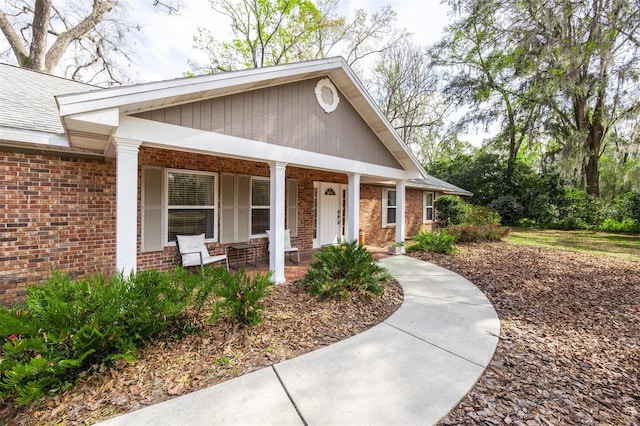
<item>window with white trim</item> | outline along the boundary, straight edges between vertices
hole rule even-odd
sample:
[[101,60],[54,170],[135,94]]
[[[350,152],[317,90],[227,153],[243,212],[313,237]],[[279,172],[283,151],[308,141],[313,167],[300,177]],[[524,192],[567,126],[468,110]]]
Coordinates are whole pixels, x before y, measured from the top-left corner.
[[396,222],[397,203],[396,202],[396,190],[385,188],[383,188],[382,213],[382,227],[385,228],[391,226],[395,226]]
[[167,205],[167,242],[176,242],[176,235],[190,235],[204,233],[207,240],[217,241],[217,188],[216,181],[217,175],[214,173],[170,169],[166,171]]
[[433,192],[423,192],[423,223],[426,223],[434,221],[434,204],[435,196]]
[[266,178],[251,177],[251,203],[250,207],[251,211],[251,236],[266,235],[266,231],[270,226],[270,180]]

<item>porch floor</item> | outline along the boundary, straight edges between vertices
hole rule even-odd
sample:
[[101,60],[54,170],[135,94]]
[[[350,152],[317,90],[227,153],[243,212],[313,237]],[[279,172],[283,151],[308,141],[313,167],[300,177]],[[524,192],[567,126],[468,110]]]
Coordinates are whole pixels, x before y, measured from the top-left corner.
[[[309,266],[315,259],[315,254],[321,249],[315,249],[311,251],[300,252],[300,264],[291,262],[286,254],[285,259],[285,276],[286,282],[294,282],[303,278]],[[257,260],[255,266],[251,264],[244,265],[241,261],[239,267],[244,267],[249,274],[258,273],[266,273],[269,269],[268,258],[264,257]],[[371,253],[375,260],[379,260],[391,256],[387,251],[387,249],[382,247],[366,246],[367,250]],[[237,260],[233,256],[229,258],[230,268],[232,272],[236,271],[235,266]],[[295,258],[294,254],[291,258]]]

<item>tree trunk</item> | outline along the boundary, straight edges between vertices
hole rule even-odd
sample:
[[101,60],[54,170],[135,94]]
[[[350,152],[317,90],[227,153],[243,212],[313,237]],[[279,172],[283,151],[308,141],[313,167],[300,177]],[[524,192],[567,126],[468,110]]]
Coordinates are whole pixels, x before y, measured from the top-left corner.
[[599,172],[599,162],[602,143],[604,136],[604,129],[602,125],[598,120],[592,124],[586,140],[586,145],[587,161],[585,166],[586,186],[586,192],[597,198],[600,198]]
[[50,18],[50,14],[52,6],[52,0],[36,0],[35,5],[32,33],[32,39],[30,47],[29,57],[25,68],[46,72],[47,71],[45,61],[47,49],[47,40]]

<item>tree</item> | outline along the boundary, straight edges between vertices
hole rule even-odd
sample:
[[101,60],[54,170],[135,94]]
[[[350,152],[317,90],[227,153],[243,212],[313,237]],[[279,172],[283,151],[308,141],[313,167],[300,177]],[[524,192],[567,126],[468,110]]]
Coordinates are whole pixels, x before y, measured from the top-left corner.
[[226,41],[216,38],[209,29],[200,27],[193,46],[209,55],[208,63],[200,64],[190,60],[191,67],[198,73],[216,72],[258,67],[327,57],[340,52],[350,65],[375,52],[379,52],[406,36],[406,32],[394,32],[395,13],[389,6],[370,17],[363,11],[358,11],[353,21],[347,22],[345,18],[337,15],[337,0],[326,0],[317,4],[310,0],[210,0],[211,8],[229,18],[233,35],[232,40]]
[[404,40],[381,53],[375,64],[368,89],[373,95],[379,107],[405,143],[419,156],[421,161],[431,162],[437,156],[456,142],[455,137],[447,132],[445,120],[452,110],[452,102],[442,94],[439,77],[430,66],[428,58],[424,49],[408,40]]
[[[67,1],[41,0],[6,0],[0,11],[0,30],[6,39],[18,65],[27,68],[49,73],[59,70],[65,77],[90,82],[103,79],[110,83],[121,83],[126,75],[118,64],[118,59],[130,60],[131,55],[124,40],[129,34],[141,28],[125,18],[123,11],[124,7],[119,0]],[[171,0],[163,2],[155,0],[153,5],[164,8],[171,13],[177,12],[180,6],[180,0]]]
[[445,37],[431,51],[434,64],[444,68],[447,75],[446,93],[456,100],[459,107],[471,107],[461,120],[461,126],[480,124],[487,128],[497,123],[502,127],[497,139],[506,141],[508,153],[507,162],[507,173],[511,175],[520,148],[525,140],[531,137],[533,129],[531,125],[538,111],[533,105],[525,107],[526,101],[522,91],[525,79],[518,65],[522,51],[520,47],[513,38],[509,26],[508,4],[499,0],[476,0],[467,2],[450,1],[449,3],[461,18],[448,27]]
[[615,132],[617,138],[629,138],[629,134],[636,125],[640,107],[638,62],[640,58],[640,9],[636,0],[592,0],[584,2],[565,0],[498,1],[494,0],[449,0],[449,4],[460,14],[460,19],[451,25],[447,39],[440,44],[440,62],[455,71],[449,85],[452,93],[458,93],[474,113],[468,119],[489,123],[495,120],[495,111],[500,111],[505,120],[502,128],[509,143],[509,161],[511,165],[523,141],[541,139],[555,152],[548,158],[577,163],[575,168],[589,194],[600,196],[599,160]]
[[545,125],[551,136],[557,139],[574,140],[581,144],[583,158],[582,165],[587,193],[600,197],[600,175],[599,162],[612,131],[617,126],[618,132],[632,128],[640,109],[640,94],[637,83],[640,76],[638,71],[640,47],[640,8],[636,0],[594,0],[583,2],[564,0],[543,1],[535,0],[520,4],[518,11],[524,17],[522,22],[521,43],[526,49],[526,59],[532,66],[532,77],[528,97],[542,106],[546,117]]

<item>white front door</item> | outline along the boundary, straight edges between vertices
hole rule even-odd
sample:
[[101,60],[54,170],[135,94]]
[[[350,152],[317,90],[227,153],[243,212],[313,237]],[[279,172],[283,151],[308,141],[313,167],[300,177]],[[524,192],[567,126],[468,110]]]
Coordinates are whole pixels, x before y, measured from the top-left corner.
[[319,182],[317,185],[318,196],[317,203],[317,237],[314,241],[314,246],[318,247],[327,244],[337,244],[346,234],[346,191],[347,187],[344,185]]

